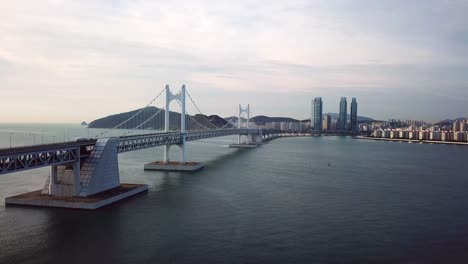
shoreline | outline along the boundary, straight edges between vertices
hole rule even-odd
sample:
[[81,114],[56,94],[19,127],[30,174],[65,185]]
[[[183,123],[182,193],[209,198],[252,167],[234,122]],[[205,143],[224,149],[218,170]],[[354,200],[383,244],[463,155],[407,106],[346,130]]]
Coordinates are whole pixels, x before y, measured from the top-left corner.
[[357,136],[354,138],[367,140],[386,141],[402,142],[413,143],[430,144],[434,144],[453,145],[463,145],[468,146],[468,142],[462,142],[444,141],[424,140],[403,139],[380,138],[370,137],[366,136]]

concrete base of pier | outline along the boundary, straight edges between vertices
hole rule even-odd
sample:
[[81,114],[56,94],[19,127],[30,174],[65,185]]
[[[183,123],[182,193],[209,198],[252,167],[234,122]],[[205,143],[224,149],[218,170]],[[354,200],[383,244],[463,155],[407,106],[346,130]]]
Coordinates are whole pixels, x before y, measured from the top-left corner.
[[82,209],[93,210],[111,204],[139,193],[146,192],[148,189],[148,185],[138,184],[121,184],[119,187],[112,189],[86,197],[60,197],[41,194],[41,190],[26,193],[14,196],[8,197],[4,200],[6,205],[38,206],[43,207],[53,207],[77,209]]
[[144,170],[148,170],[167,171],[196,171],[201,169],[205,166],[204,165],[203,163],[193,162],[187,162],[183,163],[175,162],[169,162],[155,161],[157,162],[148,163],[144,165]]
[[255,148],[259,145],[257,144],[231,144],[230,143],[229,148],[247,148],[247,149],[251,148]]

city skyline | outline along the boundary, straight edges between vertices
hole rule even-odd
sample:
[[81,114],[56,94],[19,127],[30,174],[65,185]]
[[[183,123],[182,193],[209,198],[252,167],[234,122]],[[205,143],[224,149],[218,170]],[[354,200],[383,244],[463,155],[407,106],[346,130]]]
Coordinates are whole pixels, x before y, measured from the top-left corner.
[[[356,97],[352,97],[352,100],[349,108],[350,108],[348,113],[347,98],[342,96],[339,103],[338,112],[338,117],[336,121],[336,125],[335,129],[345,131],[358,131],[358,105]],[[331,120],[330,113],[323,114],[323,102],[322,97],[315,97],[311,102],[311,116],[310,120],[311,126],[315,131],[327,130],[331,130]]]
[[[464,59],[468,53],[466,2],[416,1],[392,1],[387,3],[370,1],[343,1],[325,2],[297,1],[239,2],[190,1],[179,4],[147,1],[132,2],[60,1],[20,2],[4,2],[0,14],[0,34],[2,42],[0,49],[0,80],[3,96],[10,99],[2,102],[0,110],[13,113],[2,118],[2,122],[79,122],[137,108],[167,84],[178,88],[184,82],[199,100],[205,113],[232,116],[238,103],[252,105],[253,113],[274,116],[289,116],[299,119],[307,119],[310,99],[315,93],[334,101],[342,95],[350,95],[360,98],[360,114],[383,120],[394,118],[435,121],[463,116],[467,113],[468,89],[468,62]],[[78,111],[67,111],[71,105],[82,105],[84,101],[87,105]],[[324,112],[331,112],[333,108],[324,107]],[[444,105],[438,110],[432,105]],[[226,98],[233,104],[227,105]]]

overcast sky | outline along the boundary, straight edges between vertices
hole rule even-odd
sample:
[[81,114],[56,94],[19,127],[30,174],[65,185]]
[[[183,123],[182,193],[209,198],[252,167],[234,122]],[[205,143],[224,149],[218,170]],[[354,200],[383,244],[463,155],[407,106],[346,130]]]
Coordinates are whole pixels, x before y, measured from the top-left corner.
[[95,0],[63,1],[59,0],[15,1],[0,0],[0,112],[0,122],[81,122],[142,107],[167,84],[177,90],[184,82],[203,113],[230,116],[235,115],[237,105],[250,103],[254,115],[287,116],[302,119],[309,118],[312,97],[323,96],[324,112],[337,112],[340,96],[357,97],[360,115],[381,119],[396,118],[434,121],[468,115],[468,1],[423,0],[401,1],[396,0],[382,1],[297,1],[293,0],[243,1],[139,1]]

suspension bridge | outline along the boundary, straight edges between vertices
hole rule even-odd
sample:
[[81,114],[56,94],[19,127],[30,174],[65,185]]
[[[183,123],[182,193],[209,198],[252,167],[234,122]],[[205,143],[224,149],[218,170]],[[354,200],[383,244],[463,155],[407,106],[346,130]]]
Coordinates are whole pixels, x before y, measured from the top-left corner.
[[[50,167],[50,174],[41,190],[6,198],[6,204],[13,204],[94,209],[146,190],[147,185],[129,184],[121,184],[118,165],[118,154],[127,152],[156,147],[163,146],[164,156],[163,160],[145,164],[144,168],[150,170],[166,170],[193,171],[202,168],[204,164],[186,161],[186,142],[208,138],[237,135],[237,144],[232,144],[231,147],[248,148],[281,135],[279,131],[249,128],[250,106],[244,108],[239,105],[237,120],[233,118],[221,120],[223,125],[216,124],[200,111],[184,84],[178,92],[173,93],[168,85],[144,107],[126,116],[112,127],[91,138],[81,138],[74,141],[0,149],[0,175],[45,167]],[[169,160],[169,152],[172,146],[177,146],[180,150],[180,156],[178,160]],[[179,106],[180,112],[171,112],[170,105],[175,101]]]

